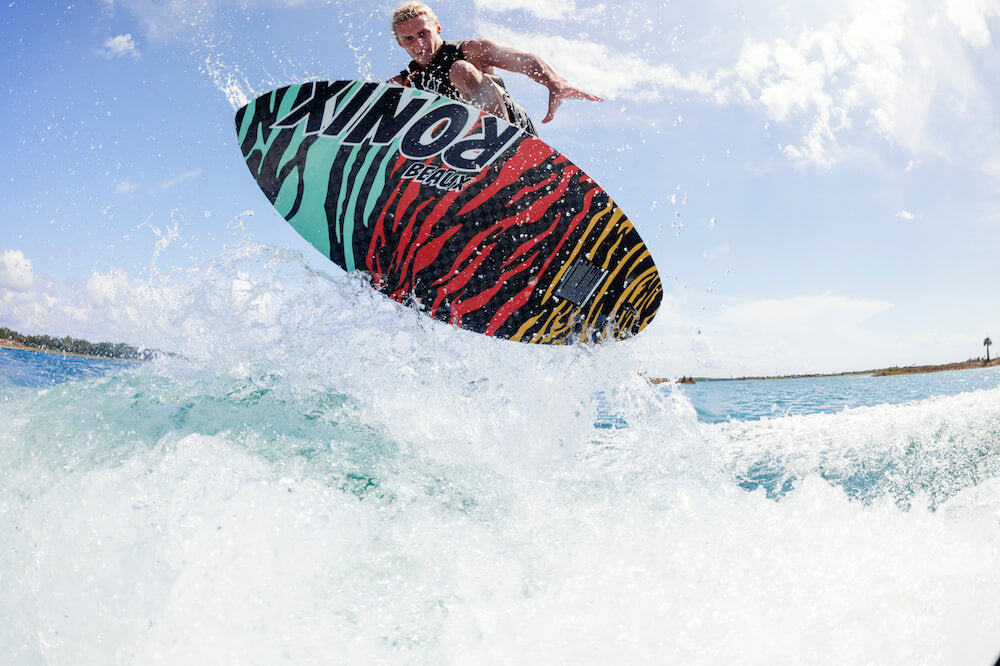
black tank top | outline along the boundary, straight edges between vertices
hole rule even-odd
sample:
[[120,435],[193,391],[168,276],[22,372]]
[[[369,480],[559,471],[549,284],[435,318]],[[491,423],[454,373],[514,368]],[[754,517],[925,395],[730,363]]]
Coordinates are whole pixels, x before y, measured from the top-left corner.
[[[432,60],[426,67],[421,66],[415,61],[411,61],[405,70],[400,73],[404,85],[449,97],[456,100],[463,101],[460,93],[450,80],[450,69],[455,62],[465,59],[463,54],[461,41],[444,41]],[[527,113],[507,92],[502,78],[496,75],[485,74],[500,87],[511,123],[521,127],[533,135],[538,135],[534,125]]]
[[460,93],[450,81],[450,69],[455,62],[464,58],[461,49],[461,42],[455,41],[445,41],[429,64],[425,67],[420,66],[415,60],[410,62],[406,69],[400,73],[404,80],[404,85],[446,96],[461,101]]

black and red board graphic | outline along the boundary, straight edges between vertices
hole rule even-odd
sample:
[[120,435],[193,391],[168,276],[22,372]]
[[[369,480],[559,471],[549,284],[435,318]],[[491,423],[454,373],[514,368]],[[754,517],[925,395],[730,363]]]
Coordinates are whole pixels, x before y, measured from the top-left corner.
[[236,126],[243,156],[259,186],[278,211],[308,241],[346,271],[366,271],[374,288],[400,302],[416,301],[428,316],[475,332],[521,342],[551,344],[624,339],[639,333],[653,319],[662,298],[662,286],[651,255],[633,226],[607,194],[578,167],[537,138],[504,121],[456,100],[392,84],[356,81],[319,81],[283,87],[258,97],[236,113]]

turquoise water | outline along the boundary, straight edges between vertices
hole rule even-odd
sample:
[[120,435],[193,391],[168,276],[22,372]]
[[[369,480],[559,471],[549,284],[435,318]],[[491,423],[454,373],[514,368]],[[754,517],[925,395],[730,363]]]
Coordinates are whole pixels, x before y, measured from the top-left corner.
[[705,381],[692,385],[682,385],[683,389],[696,408],[699,420],[709,423],[823,413],[833,413],[854,408],[881,405],[897,405],[931,398],[1000,387],[1000,367],[933,373],[876,377],[869,375],[800,378],[776,380]]
[[0,348],[0,386],[11,386],[34,387],[47,386],[63,382],[100,376],[128,365],[128,363],[16,349]]
[[133,308],[148,309],[142,343],[178,353],[148,363],[70,366],[39,354],[0,354],[0,647],[9,664],[232,664],[747,663],[992,663],[1000,649],[1000,392],[987,370],[889,382],[869,378],[652,387],[636,372],[642,361],[633,345],[551,350],[495,341],[439,324],[374,294],[360,279],[314,271],[294,252],[246,242],[166,285],[149,284]]

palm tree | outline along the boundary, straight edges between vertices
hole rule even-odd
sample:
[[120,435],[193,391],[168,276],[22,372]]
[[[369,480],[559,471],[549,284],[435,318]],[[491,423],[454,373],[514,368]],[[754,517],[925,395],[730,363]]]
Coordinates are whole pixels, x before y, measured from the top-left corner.
[[983,342],[983,343],[986,348],[986,362],[988,365],[990,361],[989,352],[989,348],[993,343],[990,337],[986,337]]

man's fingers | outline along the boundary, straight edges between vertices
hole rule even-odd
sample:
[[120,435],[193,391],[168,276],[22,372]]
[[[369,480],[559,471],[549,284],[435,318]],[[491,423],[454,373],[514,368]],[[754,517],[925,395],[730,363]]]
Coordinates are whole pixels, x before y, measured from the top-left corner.
[[561,104],[564,96],[558,96],[550,95],[548,111],[547,116],[542,120],[542,124],[550,122],[553,118],[556,111]]
[[564,99],[580,99],[588,101],[603,102],[602,98],[575,88],[568,87],[563,89],[557,94],[550,94],[548,113],[542,121],[543,124],[550,122],[553,118],[556,111]]
[[565,97],[570,97],[576,99],[582,99],[587,101],[604,102],[603,98],[600,97],[575,88],[571,88],[566,91]]

